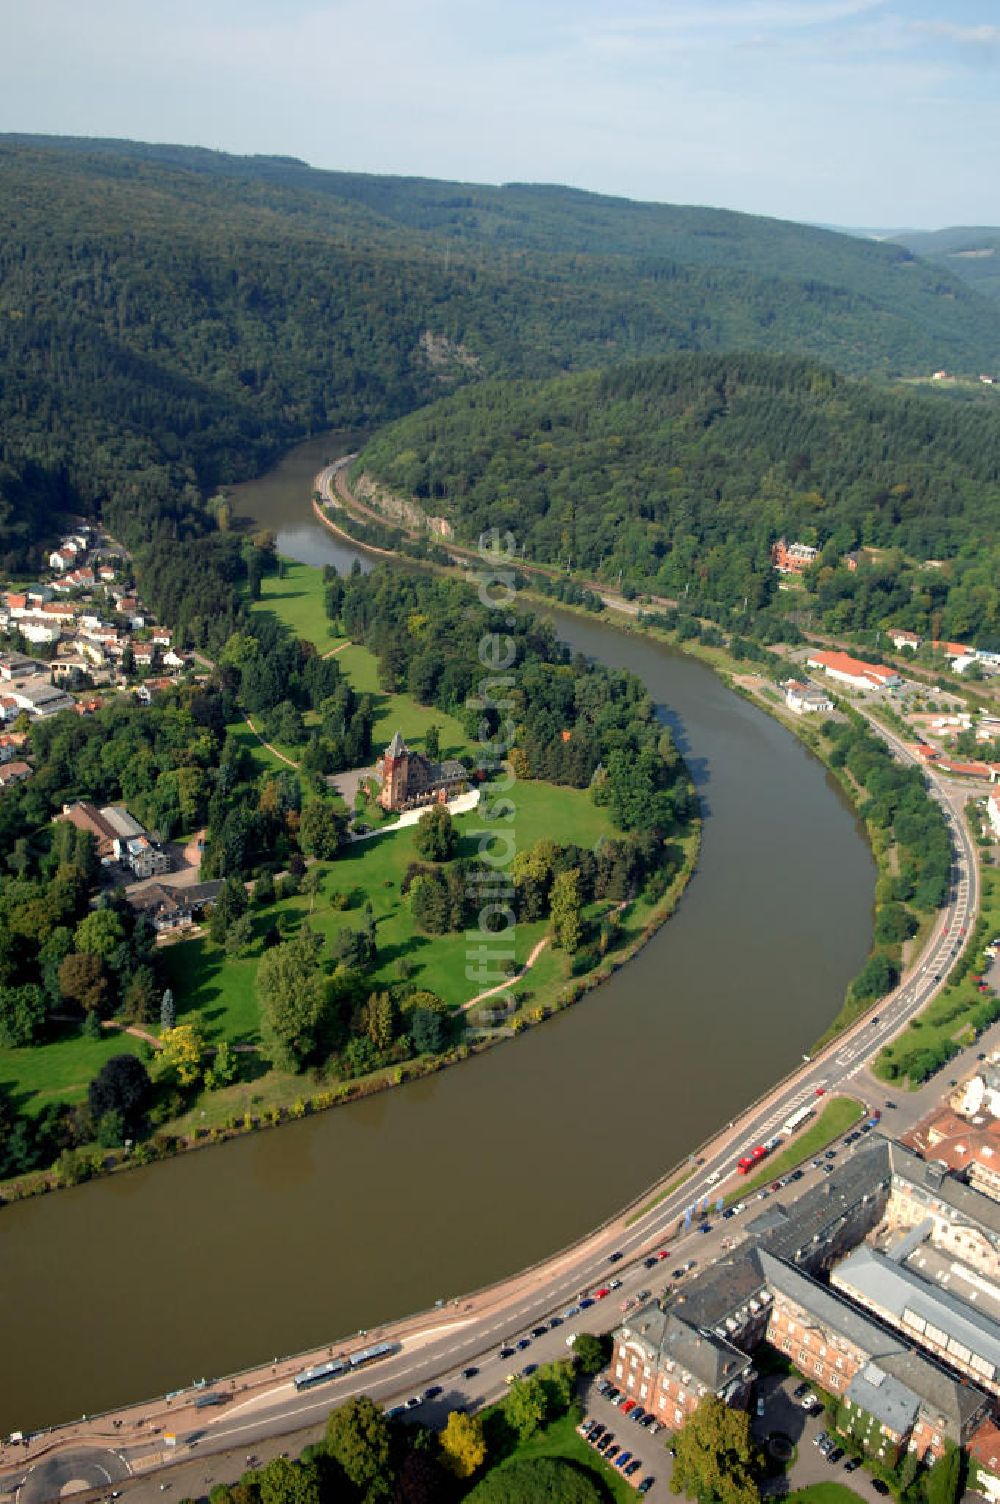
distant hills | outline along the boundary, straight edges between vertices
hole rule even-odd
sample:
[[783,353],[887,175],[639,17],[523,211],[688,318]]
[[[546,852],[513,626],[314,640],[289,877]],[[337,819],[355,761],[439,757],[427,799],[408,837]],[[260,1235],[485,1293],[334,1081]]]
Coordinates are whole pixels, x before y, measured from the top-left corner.
[[[960,277],[978,292],[1000,302],[1000,228],[953,227],[932,232],[907,231],[897,233],[893,238],[929,263]],[[1000,355],[992,361],[991,370],[1000,365]]]
[[799,354],[851,372],[876,376],[990,369],[1000,348],[1000,310],[958,271],[924,261],[903,245],[876,244],[801,225],[716,210],[638,203],[555,186],[514,184],[498,187],[319,171],[289,157],[236,157],[201,149],[126,142],[0,135],[0,564],[26,560],[53,502],[82,509],[102,505],[112,524],[138,537],[160,528],[180,537],[205,526],[197,501],[204,489],[257,471],[293,440],[334,426],[373,425],[408,412],[461,383],[492,377],[544,377],[672,351],[758,350]]

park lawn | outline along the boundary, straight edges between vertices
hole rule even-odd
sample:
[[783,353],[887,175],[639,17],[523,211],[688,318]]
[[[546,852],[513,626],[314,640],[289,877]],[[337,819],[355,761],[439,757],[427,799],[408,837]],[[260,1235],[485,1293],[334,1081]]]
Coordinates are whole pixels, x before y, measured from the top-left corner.
[[325,608],[323,573],[321,569],[283,558],[281,562],[282,574],[273,573],[264,577],[261,583],[261,597],[250,606],[253,611],[273,617],[290,629],[294,636],[314,643],[319,651],[324,654],[344,640],[335,634]]
[[860,1103],[849,1097],[834,1097],[827,1100],[817,1120],[804,1131],[791,1139],[788,1146],[765,1161],[759,1174],[743,1179],[738,1189],[725,1196],[726,1204],[738,1201],[783,1175],[807,1159],[813,1157],[865,1116],[865,1110]]
[[617,835],[606,809],[599,807],[592,802],[589,792],[535,781],[519,780],[502,797],[515,807],[510,819],[501,820],[500,825],[512,833],[518,850],[525,850],[543,837],[561,844],[575,844],[593,851],[601,838]]
[[[574,1463],[587,1473],[603,1491],[605,1497],[617,1504],[633,1504],[637,1496],[635,1490],[627,1480],[618,1473],[577,1433],[575,1428],[580,1414],[578,1406],[574,1406],[567,1415],[554,1421],[517,1447],[513,1453],[490,1472],[500,1471],[510,1462],[541,1458],[559,1458]],[[469,1501],[476,1499],[474,1490]]]
[[242,745],[250,754],[260,772],[271,774],[281,771],[290,771],[285,763],[277,757],[259,740],[244,719],[226,725],[226,734]]
[[[433,991],[454,1008],[494,983],[466,978],[468,943],[463,934],[425,935],[415,927],[400,887],[410,861],[419,861],[413,826],[346,846],[333,863],[317,863],[321,883],[314,901],[300,893],[264,910],[251,910],[258,939],[280,913],[287,913],[292,929],[304,920],[329,943],[340,928],[359,928],[366,899],[370,901],[376,918],[379,962],[372,974],[372,989],[397,979],[396,962],[405,955],[412,968],[413,984]],[[246,959],[231,960],[204,935],[167,946],[161,953],[168,984],[174,992],[179,1019],[189,1012],[199,1013],[207,1043],[256,1041],[259,1014],[253,985],[260,951]],[[605,812],[593,806],[586,791],[527,784],[517,787],[518,796],[527,795],[514,823],[519,845],[527,846],[552,829],[558,839],[594,840],[611,829]],[[555,988],[565,980],[565,956],[549,947],[516,990],[522,995]],[[547,921],[518,925],[513,933],[514,961],[522,967],[535,944],[547,933]],[[484,819],[476,810],[456,817],[460,855],[475,855]],[[351,896],[351,906],[345,910],[332,909],[329,898],[336,892]]]
[[[227,958],[223,949],[204,934],[175,942],[159,952],[165,978],[174,995],[178,1023],[193,1022],[192,1015],[197,1015],[206,1043],[217,1044],[224,1040],[232,1044],[257,1042],[259,1035],[259,1010],[254,987],[260,948],[258,943],[257,954],[241,959]],[[251,911],[258,934],[268,926],[273,909]]]
[[21,1108],[35,1114],[50,1103],[77,1104],[86,1098],[88,1086],[109,1058],[122,1053],[139,1054],[143,1047],[141,1040],[117,1030],[107,1030],[100,1039],[89,1039],[73,1026],[62,1026],[62,1035],[48,1043],[17,1049],[0,1049],[0,1085],[9,1088]]
[[374,708],[372,747],[380,754],[397,729],[409,746],[422,751],[427,730],[433,723],[439,727],[440,755],[444,758],[475,752],[475,747],[458,719],[442,710],[421,704],[408,693],[385,693],[379,689],[378,663],[374,654],[364,645],[352,643],[337,655],[337,662],[357,693],[371,695]]
[[787,1504],[848,1504],[863,1497],[841,1483],[824,1482],[798,1490],[787,1496]]

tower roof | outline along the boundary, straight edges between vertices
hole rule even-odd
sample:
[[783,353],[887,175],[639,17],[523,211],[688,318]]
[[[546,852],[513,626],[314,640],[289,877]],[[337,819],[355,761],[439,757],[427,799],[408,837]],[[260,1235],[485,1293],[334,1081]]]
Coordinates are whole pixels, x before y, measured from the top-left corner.
[[397,729],[387,749],[386,755],[395,758],[406,754],[408,750],[400,732]]

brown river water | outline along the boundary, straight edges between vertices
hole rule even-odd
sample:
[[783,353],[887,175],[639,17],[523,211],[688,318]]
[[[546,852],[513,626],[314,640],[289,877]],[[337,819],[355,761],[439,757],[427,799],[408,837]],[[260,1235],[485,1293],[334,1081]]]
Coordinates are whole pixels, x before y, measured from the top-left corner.
[[[574,648],[639,674],[670,720],[698,785],[706,816],[700,866],[677,913],[632,963],[574,1007],[535,1030],[440,1075],[308,1120],[0,1210],[0,1284],[5,1359],[0,1366],[0,1432],[65,1420],[318,1344],[460,1294],[546,1256],[613,1214],[792,1066],[824,1030],[868,952],[875,869],[861,829],[825,768],[777,723],[732,693],[704,666],[656,643],[578,617],[552,613]],[[235,489],[236,511],[279,533],[279,550],[304,562],[348,567],[357,553],[316,522],[309,506],[312,476],[339,451],[331,438],[300,445],[268,476]]]

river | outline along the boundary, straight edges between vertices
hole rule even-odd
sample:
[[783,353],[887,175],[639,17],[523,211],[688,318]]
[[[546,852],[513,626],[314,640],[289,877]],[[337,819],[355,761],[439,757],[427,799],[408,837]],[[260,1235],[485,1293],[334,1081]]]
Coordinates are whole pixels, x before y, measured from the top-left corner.
[[[591,620],[554,612],[561,633],[575,648],[640,675],[669,716],[699,788],[706,816],[700,867],[677,913],[635,960],[581,1003],[520,1038],[439,1075],[335,1111],[144,1169],[6,1208],[0,1214],[0,1267],[6,1359],[0,1371],[0,1431],[58,1421],[326,1341],[463,1292],[547,1255],[615,1212],[798,1061],[838,1011],[846,983],[862,964],[870,941],[874,867],[861,828],[827,770],[776,722],[732,693],[698,661]],[[308,505],[311,476],[336,449],[328,438],[300,446],[267,478],[236,488],[235,509],[277,532],[280,551],[305,562],[349,566],[356,553],[313,519]]]

